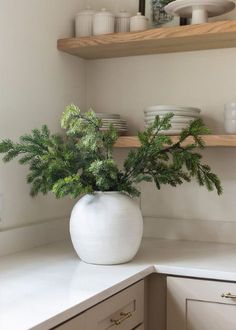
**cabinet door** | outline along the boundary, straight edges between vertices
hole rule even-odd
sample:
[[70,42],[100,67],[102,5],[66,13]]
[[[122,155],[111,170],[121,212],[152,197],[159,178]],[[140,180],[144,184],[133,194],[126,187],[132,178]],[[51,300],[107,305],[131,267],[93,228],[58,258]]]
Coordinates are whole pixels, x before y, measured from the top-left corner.
[[[236,284],[232,283],[214,281],[198,280],[182,278],[168,277],[167,282],[167,330],[229,330],[236,329],[236,299],[231,296],[236,294]],[[228,295],[229,292],[232,295]]]
[[124,330],[130,330],[134,329],[144,321],[144,280],[137,283],[106,300],[89,310],[86,314],[86,325],[88,330],[107,330],[111,329]]
[[60,325],[53,329],[58,330],[86,330],[86,312],[82,314]]

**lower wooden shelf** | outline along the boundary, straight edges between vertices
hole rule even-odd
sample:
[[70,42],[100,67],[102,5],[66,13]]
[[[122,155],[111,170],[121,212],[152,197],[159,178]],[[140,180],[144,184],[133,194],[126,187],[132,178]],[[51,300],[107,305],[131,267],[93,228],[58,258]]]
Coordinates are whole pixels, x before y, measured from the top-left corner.
[[[236,147],[236,135],[205,135],[203,136],[202,137],[205,142],[206,146],[207,147]],[[121,136],[123,137],[119,137],[119,138],[115,146],[115,147],[120,148],[136,148],[140,146],[140,143],[137,137],[133,136]],[[193,138],[188,138],[183,145],[189,144],[189,143],[193,142]],[[178,140],[178,136],[171,136],[171,138],[174,144]]]

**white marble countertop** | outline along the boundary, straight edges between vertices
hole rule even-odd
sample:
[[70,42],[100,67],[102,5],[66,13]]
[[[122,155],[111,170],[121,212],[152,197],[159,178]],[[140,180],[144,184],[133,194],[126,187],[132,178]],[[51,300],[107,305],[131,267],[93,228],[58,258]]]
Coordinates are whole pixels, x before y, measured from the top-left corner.
[[5,330],[48,329],[85,310],[139,280],[154,272],[166,274],[215,279],[236,282],[236,245],[167,240],[145,239],[137,256],[131,263],[114,266],[101,266],[89,265],[81,262],[73,250],[70,243],[66,242],[49,245],[13,255],[0,258],[0,329]]

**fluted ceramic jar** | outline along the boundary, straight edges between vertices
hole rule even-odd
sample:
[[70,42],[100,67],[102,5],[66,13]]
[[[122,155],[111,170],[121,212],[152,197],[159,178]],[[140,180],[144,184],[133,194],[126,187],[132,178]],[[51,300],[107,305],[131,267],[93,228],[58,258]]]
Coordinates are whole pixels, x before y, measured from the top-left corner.
[[130,20],[131,14],[126,11],[120,11],[120,12],[116,14],[115,19],[115,32],[119,33],[120,32],[129,32],[130,30]]
[[143,221],[141,211],[139,205],[132,199],[126,195],[118,192],[99,192],[92,194],[88,194],[82,197],[73,208],[70,221],[70,233],[73,245],[80,258],[87,263],[107,265],[125,263],[133,259],[137,252],[141,242],[143,230]]
[[225,104],[224,109],[224,120],[225,132],[229,134],[235,134],[236,132],[236,103],[234,102],[229,103]]
[[100,35],[114,33],[115,19],[114,15],[110,12],[103,8],[103,9],[95,14],[93,18],[93,34],[96,35]]
[[137,15],[132,17],[131,16],[130,23],[130,31],[140,31],[145,30],[147,29],[147,25],[148,19],[140,13],[137,13]]
[[75,18],[75,31],[76,37],[81,37],[92,36],[93,32],[93,18],[96,11],[91,9],[88,6],[88,8],[77,13],[76,17]]

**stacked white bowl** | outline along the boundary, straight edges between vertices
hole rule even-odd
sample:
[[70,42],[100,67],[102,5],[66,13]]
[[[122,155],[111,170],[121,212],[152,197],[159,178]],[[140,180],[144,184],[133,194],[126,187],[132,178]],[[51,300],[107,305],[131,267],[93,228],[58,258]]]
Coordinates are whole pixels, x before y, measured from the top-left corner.
[[116,128],[119,135],[126,135],[127,133],[127,124],[126,120],[120,118],[122,117],[118,114],[99,113],[95,113],[97,117],[101,119],[103,123],[101,130],[105,130],[104,131],[108,130],[111,124],[112,124],[114,128]]
[[201,110],[197,108],[190,107],[186,107],[170,105],[157,105],[153,106],[150,106],[145,109],[144,112],[145,127],[147,127],[154,122],[156,116],[158,115],[162,117],[168,113],[173,113],[174,115],[171,120],[172,127],[168,130],[164,130],[160,132],[160,133],[168,135],[176,135],[180,134],[182,130],[188,126],[190,122],[199,117],[200,115]]

